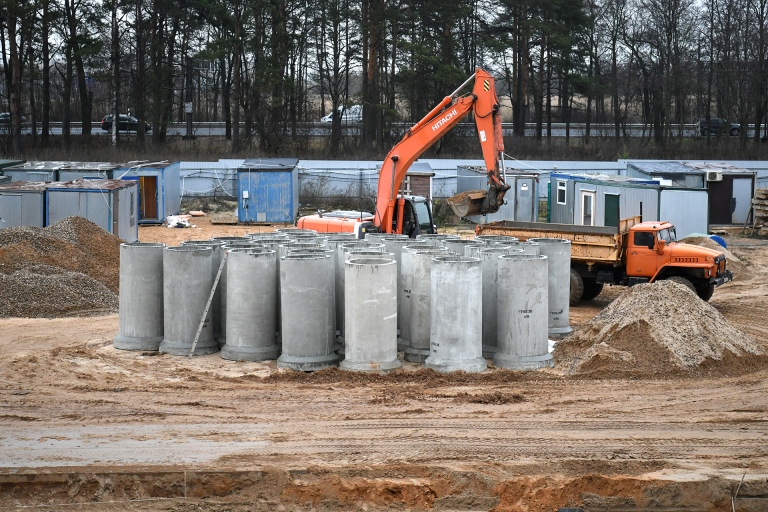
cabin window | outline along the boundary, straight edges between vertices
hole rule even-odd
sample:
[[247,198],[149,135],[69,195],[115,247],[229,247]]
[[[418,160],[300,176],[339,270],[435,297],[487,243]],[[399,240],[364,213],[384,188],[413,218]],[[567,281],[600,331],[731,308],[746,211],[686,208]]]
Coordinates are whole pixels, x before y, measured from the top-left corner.
[[650,232],[634,232],[634,238],[633,243],[635,247],[646,247],[649,249],[653,249],[655,245],[655,240],[654,233]]
[[566,181],[557,181],[557,192],[556,190],[557,198],[557,204],[566,205],[566,191],[567,185]]

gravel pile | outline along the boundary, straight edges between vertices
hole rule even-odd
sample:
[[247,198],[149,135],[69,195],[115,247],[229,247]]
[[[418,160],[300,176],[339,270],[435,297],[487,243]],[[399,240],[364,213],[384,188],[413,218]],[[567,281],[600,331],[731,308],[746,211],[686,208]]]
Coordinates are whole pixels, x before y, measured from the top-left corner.
[[763,350],[758,344],[728,322],[714,307],[700,299],[686,287],[670,281],[661,281],[656,283],[636,285],[626,291],[594,318],[568,337],[556,344],[553,354],[558,365],[569,374],[604,378],[634,376],[639,377],[696,374],[703,370],[727,373],[755,365],[755,357],[763,360]]
[[0,316],[43,317],[77,316],[113,312],[117,310],[117,295],[119,283],[119,246],[122,241],[86,219],[78,217],[70,217],[46,228],[20,227],[0,230]]
[[118,296],[98,281],[84,274],[46,265],[32,265],[8,275],[0,273],[0,317],[53,317],[86,316],[116,312],[118,308]]

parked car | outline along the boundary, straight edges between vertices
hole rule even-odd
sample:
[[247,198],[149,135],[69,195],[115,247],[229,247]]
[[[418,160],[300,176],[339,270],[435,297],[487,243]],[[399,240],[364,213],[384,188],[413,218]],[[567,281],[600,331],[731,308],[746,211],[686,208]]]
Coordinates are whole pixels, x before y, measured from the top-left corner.
[[[135,117],[123,114],[120,114],[119,119],[119,125],[118,127],[119,131],[138,131],[138,126],[139,120]],[[113,116],[110,114],[106,114],[101,121],[101,128],[105,131],[110,132],[112,128],[112,120]],[[145,128],[145,132],[151,132],[152,128],[151,124],[148,123],[144,123]]]
[[344,123],[357,123],[362,122],[362,105],[352,105],[348,107],[339,106],[337,113],[332,112],[321,118],[319,122],[330,123],[336,115],[341,115],[341,121]]
[[[1,112],[0,115],[0,124],[10,124],[11,120],[11,113],[9,112]],[[21,115],[20,118],[21,118],[21,122],[24,123],[27,121],[24,115]]]
[[710,118],[709,121],[705,118],[700,118],[697,122],[699,134],[703,136],[729,134],[727,135],[736,136],[740,135],[741,127],[739,123],[728,123],[728,121],[722,118]]

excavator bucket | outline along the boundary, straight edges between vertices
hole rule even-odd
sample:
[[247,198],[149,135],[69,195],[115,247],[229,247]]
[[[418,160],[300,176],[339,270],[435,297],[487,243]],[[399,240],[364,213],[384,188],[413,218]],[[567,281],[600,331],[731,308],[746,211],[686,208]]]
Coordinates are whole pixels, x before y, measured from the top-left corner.
[[447,201],[457,216],[464,217],[482,214],[483,204],[485,203],[488,191],[484,190],[477,190],[462,192],[448,199]]

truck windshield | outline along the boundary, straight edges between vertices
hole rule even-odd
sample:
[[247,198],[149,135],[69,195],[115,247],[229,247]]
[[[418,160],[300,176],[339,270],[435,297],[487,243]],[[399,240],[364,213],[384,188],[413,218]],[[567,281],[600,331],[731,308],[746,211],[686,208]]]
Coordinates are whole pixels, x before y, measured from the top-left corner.
[[676,241],[676,234],[674,228],[666,228],[658,231],[657,236],[659,240],[663,240],[667,243]]
[[419,201],[414,203],[415,210],[418,220],[421,233],[427,234],[428,233],[433,233],[433,229],[432,220],[427,203]]

